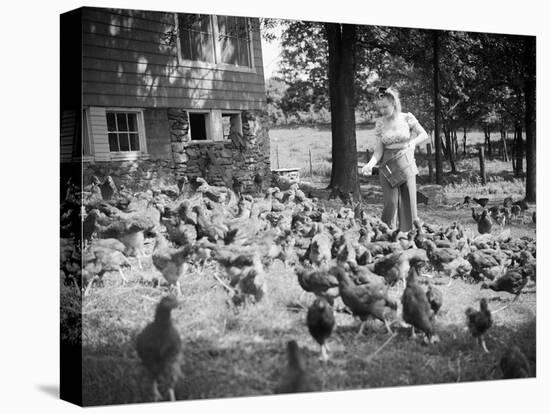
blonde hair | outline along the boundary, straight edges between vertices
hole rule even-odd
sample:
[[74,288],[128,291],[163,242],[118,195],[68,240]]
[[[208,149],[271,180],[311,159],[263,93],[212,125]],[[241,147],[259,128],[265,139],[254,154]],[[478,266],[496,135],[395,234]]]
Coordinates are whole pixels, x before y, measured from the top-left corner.
[[401,109],[402,109],[398,91],[394,88],[393,87],[390,87],[386,88],[379,88],[378,100],[387,99],[394,105],[395,115],[401,113]]

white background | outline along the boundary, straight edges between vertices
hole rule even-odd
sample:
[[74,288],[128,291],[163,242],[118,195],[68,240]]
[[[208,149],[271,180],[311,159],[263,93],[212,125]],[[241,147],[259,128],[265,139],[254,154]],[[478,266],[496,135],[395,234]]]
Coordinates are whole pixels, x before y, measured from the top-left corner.
[[[57,398],[59,368],[58,335],[58,186],[59,138],[59,14],[83,5],[96,6],[291,18],[400,26],[466,30],[537,35],[537,80],[538,192],[538,230],[546,227],[545,209],[546,197],[542,184],[548,178],[547,153],[548,79],[548,24],[542,0],[498,1],[463,0],[450,2],[396,0],[358,3],[350,0],[339,0],[326,5],[318,1],[275,0],[269,4],[256,0],[208,1],[197,2],[156,0],[94,1],[81,2],[64,0],[45,3],[15,0],[3,4],[1,31],[1,117],[0,130],[1,148],[1,247],[0,350],[1,412],[76,412],[77,408]],[[543,412],[543,388],[548,389],[548,355],[541,350],[548,348],[548,306],[546,277],[547,261],[542,253],[547,244],[539,237],[539,250],[537,380],[504,381],[458,385],[426,386],[278,397],[264,397],[110,407],[98,409],[119,412],[264,412],[297,411],[336,412],[432,412],[458,413],[486,411],[502,413]]]

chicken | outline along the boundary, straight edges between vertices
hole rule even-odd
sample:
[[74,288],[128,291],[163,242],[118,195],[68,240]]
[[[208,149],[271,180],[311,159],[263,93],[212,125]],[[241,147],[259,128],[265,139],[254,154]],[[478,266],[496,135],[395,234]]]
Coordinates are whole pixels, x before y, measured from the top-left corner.
[[161,380],[167,383],[169,396],[171,401],[176,401],[174,387],[181,374],[180,360],[181,354],[182,342],[180,337],[172,322],[171,315],[172,310],[178,306],[178,302],[173,296],[168,296],[161,299],[156,308],[154,320],[145,327],[138,335],[136,341],[136,348],[138,355],[152,380],[152,389],[155,402],[163,398],[158,388],[158,384]]
[[518,346],[513,345],[506,350],[499,363],[503,378],[505,379],[522,378],[526,378],[531,377],[529,362],[524,354]]
[[116,248],[99,244],[93,243],[85,250],[82,265],[82,276],[87,282],[87,286],[85,289],[84,296],[88,295],[94,281],[102,278],[106,272],[114,271],[118,271],[124,283],[127,281],[122,270],[123,266],[131,266],[129,262],[120,249],[120,247]]
[[427,293],[426,291],[426,296],[430,305],[430,306],[434,313],[434,317],[437,314],[442,306],[443,302],[443,296],[442,292],[430,283],[429,282]]
[[425,249],[409,249],[404,251],[391,254],[380,259],[379,261],[375,262],[374,268],[374,272],[379,275],[383,276],[387,283],[391,286],[395,285],[398,281],[402,281],[404,286],[410,266],[410,261],[413,259],[427,261],[428,259]]
[[332,257],[331,251],[332,245],[333,240],[331,235],[324,230],[322,226],[318,226],[317,234],[312,238],[311,243],[308,249],[308,257],[311,263],[318,266],[329,263]]
[[477,222],[477,228],[479,233],[482,234],[490,233],[492,228],[492,221],[486,209],[483,209],[483,210]]
[[334,300],[339,294],[339,283],[337,278],[331,273],[327,267],[322,267],[313,269],[309,268],[298,267],[294,270],[297,276],[298,282],[304,291],[314,293],[316,296],[325,298],[330,304],[333,304]]
[[474,338],[477,338],[478,343],[482,346],[483,350],[487,353],[489,352],[486,346],[485,341],[483,337],[484,335],[492,325],[492,320],[491,313],[488,309],[487,301],[484,297],[480,301],[480,310],[478,311],[471,307],[467,308],[465,312],[467,319],[467,325],[470,332]]
[[495,279],[495,276],[498,276],[502,274],[505,268],[505,264],[496,250],[492,249],[480,249],[482,250],[473,251],[466,256],[466,260],[471,264],[472,268],[470,273],[472,277],[479,279],[487,278],[491,280]]
[[193,244],[197,239],[197,233],[195,225],[190,224],[186,224],[178,217],[172,217],[170,218],[163,218],[162,222],[166,228],[168,235],[169,240],[178,246],[183,246]]
[[204,213],[204,209],[200,205],[196,205],[192,207],[192,211],[197,214],[197,238],[200,239],[205,237],[211,242],[215,243],[219,240],[223,240],[228,230],[226,226],[221,225],[217,225],[209,221],[206,217]]
[[275,390],[275,394],[295,393],[310,392],[314,390],[310,379],[305,369],[301,351],[294,339],[287,342],[287,355],[288,363],[286,371],[280,381]]
[[332,307],[327,300],[318,296],[309,308],[307,314],[306,320],[309,331],[311,335],[320,346],[321,359],[326,362],[328,359],[326,340],[330,337],[335,323],[334,313]]
[[438,337],[435,333],[434,318],[434,312],[427,297],[426,293],[418,283],[417,279],[422,267],[425,263],[425,261],[414,258],[410,262],[410,267],[406,282],[406,286],[401,300],[402,304],[403,320],[411,326],[411,336],[415,338],[415,329],[424,332],[429,343],[434,343],[438,341]]
[[460,251],[450,248],[438,248],[435,243],[431,240],[425,240],[423,247],[426,249],[427,255],[429,259],[430,263],[437,272],[449,273],[448,270],[450,264],[456,259],[460,257]]
[[490,289],[497,292],[501,292],[504,291],[515,295],[514,301],[516,301],[524,287],[528,283],[528,279],[527,275],[521,273],[515,270],[508,270],[505,274],[497,279],[490,283],[484,283],[481,285],[481,289]]
[[338,266],[331,268],[330,272],[336,275],[339,285],[340,295],[344,304],[350,309],[354,316],[359,317],[361,321],[358,336],[362,335],[367,318],[370,316],[383,322],[388,332],[392,332],[389,322],[387,313],[391,310],[397,310],[397,302],[388,296],[388,288],[381,280],[372,279],[367,283],[360,285],[355,285],[344,269]]
[[178,248],[174,248],[170,247],[167,240],[162,235],[158,234],[156,237],[155,245],[153,250],[152,259],[153,264],[158,271],[159,271],[170,286],[176,285],[178,294],[181,293],[180,279],[186,270],[188,261],[194,249],[189,245]]

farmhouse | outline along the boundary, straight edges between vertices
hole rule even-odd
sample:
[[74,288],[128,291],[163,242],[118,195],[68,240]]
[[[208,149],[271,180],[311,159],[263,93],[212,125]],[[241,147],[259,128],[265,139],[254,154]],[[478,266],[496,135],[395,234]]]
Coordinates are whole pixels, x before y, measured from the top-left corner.
[[266,100],[259,27],[259,20],[254,18],[84,7],[61,15],[61,167],[81,165],[85,185],[92,174],[101,177],[112,175],[116,183],[142,189],[154,184],[173,184],[183,176],[203,176],[209,183],[231,185],[234,178],[240,180],[245,188],[251,185],[255,174],[269,174],[269,142],[264,113]]

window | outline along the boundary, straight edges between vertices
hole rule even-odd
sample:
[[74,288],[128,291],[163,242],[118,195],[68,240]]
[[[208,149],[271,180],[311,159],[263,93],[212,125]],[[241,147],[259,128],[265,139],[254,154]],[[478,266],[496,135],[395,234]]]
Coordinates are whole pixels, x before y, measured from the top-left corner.
[[238,134],[242,135],[242,126],[241,117],[240,113],[222,113],[222,121],[223,135],[223,139],[229,139],[234,134]]
[[200,140],[200,141],[209,139],[207,131],[208,119],[209,118],[208,113],[189,113],[189,132],[192,140],[196,141]]
[[180,14],[178,17],[178,24],[180,36],[181,54],[183,59],[189,60],[209,62],[214,62],[214,50],[213,33],[210,15],[192,14]]
[[107,111],[106,114],[108,135],[109,147],[110,152],[122,152],[139,151],[140,149],[138,124],[137,117],[137,113],[127,112],[123,112]]
[[220,52],[221,62],[224,63],[242,66],[250,66],[249,55],[249,40],[247,26],[247,19],[242,17],[221,16],[217,16],[218,33],[218,37],[220,45]]
[[195,14],[178,14],[177,19],[179,52],[181,59],[189,61],[223,64],[246,68],[251,68],[253,63],[250,36],[249,19],[244,17],[218,16]]

